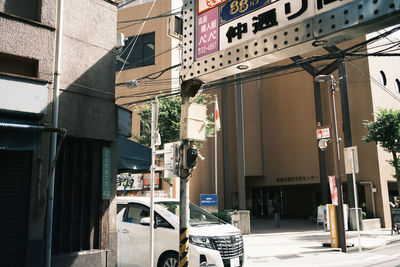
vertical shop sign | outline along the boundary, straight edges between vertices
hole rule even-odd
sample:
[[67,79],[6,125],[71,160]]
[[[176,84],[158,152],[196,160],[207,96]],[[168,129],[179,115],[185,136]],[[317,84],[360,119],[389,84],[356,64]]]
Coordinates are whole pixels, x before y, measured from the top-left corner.
[[218,15],[218,9],[216,8],[197,16],[197,34],[196,59],[201,57],[206,56],[219,50],[219,38]]
[[110,147],[103,147],[103,151],[102,174],[102,199],[110,199],[110,187],[111,167],[111,151]]
[[337,206],[338,204],[338,194],[335,180],[335,176],[328,176],[330,188],[332,203],[332,204]]

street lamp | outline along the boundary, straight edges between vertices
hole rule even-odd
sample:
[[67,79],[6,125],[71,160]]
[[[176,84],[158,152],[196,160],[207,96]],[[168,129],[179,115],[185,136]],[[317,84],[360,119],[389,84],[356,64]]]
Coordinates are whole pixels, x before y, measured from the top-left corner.
[[334,172],[336,179],[336,183],[338,190],[337,222],[338,230],[339,246],[342,250],[342,252],[346,252],[347,247],[346,242],[344,222],[343,208],[342,185],[340,171],[339,139],[338,135],[336,114],[335,99],[336,83],[332,74],[328,75],[318,75],[314,80],[319,83],[328,82],[329,88],[329,100],[330,118],[332,125],[333,152],[334,156]]

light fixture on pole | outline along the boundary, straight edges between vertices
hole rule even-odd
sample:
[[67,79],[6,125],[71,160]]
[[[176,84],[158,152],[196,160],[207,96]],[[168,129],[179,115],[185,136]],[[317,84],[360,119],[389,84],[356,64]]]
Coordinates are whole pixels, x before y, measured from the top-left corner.
[[332,140],[333,144],[334,164],[334,171],[335,175],[338,194],[337,219],[339,246],[341,248],[342,252],[346,252],[347,247],[346,242],[344,222],[343,205],[342,182],[341,183],[340,166],[339,143],[336,114],[335,99],[336,83],[332,75],[317,75],[314,80],[319,83],[328,82],[329,88],[329,102],[330,116],[332,128]]

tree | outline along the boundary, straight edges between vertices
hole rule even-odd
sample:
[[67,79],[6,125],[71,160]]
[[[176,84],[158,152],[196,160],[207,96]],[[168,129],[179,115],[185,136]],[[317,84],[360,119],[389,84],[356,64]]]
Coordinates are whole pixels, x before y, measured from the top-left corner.
[[397,155],[400,151],[400,110],[382,109],[376,113],[376,121],[365,121],[365,126],[369,131],[369,135],[361,137],[366,142],[374,142],[382,147],[386,151],[392,154],[393,159],[388,162],[394,167],[395,171],[395,177],[397,181],[398,192],[400,195],[400,159]]
[[[159,99],[159,110],[158,127],[161,138],[162,144],[178,141],[180,138],[180,124],[181,102],[181,96],[174,96]],[[136,110],[140,119],[141,125],[140,136],[132,135],[140,144],[147,146],[151,145],[151,106],[151,102],[149,102],[144,105],[136,106]],[[195,99],[196,102],[202,104],[208,104],[212,103],[210,95],[204,94],[198,94]],[[210,120],[214,117],[212,113],[207,116],[207,120],[206,137],[211,136],[213,133],[214,122]],[[201,143],[196,143],[197,147],[201,147]]]

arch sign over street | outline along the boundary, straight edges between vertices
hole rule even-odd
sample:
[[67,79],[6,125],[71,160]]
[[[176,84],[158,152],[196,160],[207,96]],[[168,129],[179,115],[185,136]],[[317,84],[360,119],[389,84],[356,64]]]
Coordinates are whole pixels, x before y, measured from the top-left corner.
[[353,38],[358,35],[369,33],[400,22],[400,0],[253,0],[184,0],[183,13],[183,63],[181,75],[184,81],[195,78],[199,79],[205,83],[262,66],[323,47],[331,46]]

